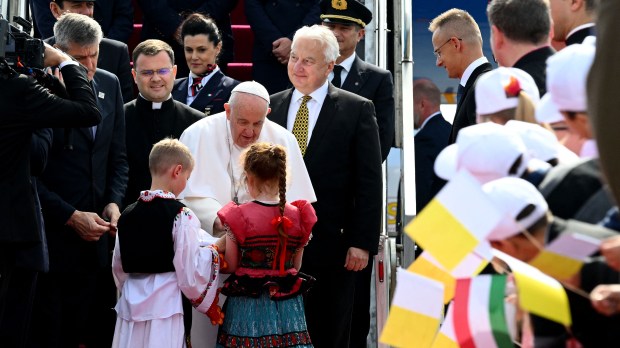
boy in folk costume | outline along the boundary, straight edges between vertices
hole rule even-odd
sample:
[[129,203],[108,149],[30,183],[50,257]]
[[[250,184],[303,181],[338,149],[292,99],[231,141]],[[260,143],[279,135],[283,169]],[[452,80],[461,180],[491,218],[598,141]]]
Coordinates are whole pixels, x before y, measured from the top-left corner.
[[152,178],[151,190],[141,191],[138,201],[128,206],[119,219],[118,231],[113,261],[113,271],[117,287],[121,292],[121,296],[115,308],[117,316],[113,347],[189,347],[189,334],[191,326],[191,306],[204,313],[220,315],[216,304],[219,267],[218,245],[224,247],[224,240],[217,240],[200,229],[200,222],[192,211],[176,200],[176,196],[184,189],[193,167],[193,159],[187,147],[177,140],[165,139],[154,145],[149,157],[149,166]]

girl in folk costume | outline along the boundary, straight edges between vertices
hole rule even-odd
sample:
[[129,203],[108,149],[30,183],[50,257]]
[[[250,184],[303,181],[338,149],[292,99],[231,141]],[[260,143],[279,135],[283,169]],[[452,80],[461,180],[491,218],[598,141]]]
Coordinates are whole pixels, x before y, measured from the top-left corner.
[[239,205],[231,202],[218,212],[218,216],[227,228],[225,257],[229,272],[235,272],[225,282],[222,293],[228,296],[224,309],[225,317],[218,334],[218,347],[312,347],[305,320],[303,301],[301,294],[307,290],[314,279],[299,272],[304,247],[311,237],[311,230],[317,220],[314,209],[309,202],[302,200],[286,203],[286,152],[282,146],[265,143],[255,143],[248,148],[242,157],[245,178],[249,194],[255,200]]
[[217,288],[219,273],[219,261],[218,246],[225,246],[224,241],[213,238],[200,228],[200,223],[192,211],[176,200],[176,196],[184,189],[193,167],[193,158],[188,148],[176,139],[165,139],[154,145],[149,157],[149,166],[152,177],[151,189],[141,192],[139,200],[128,206],[120,217],[112,267],[117,287],[121,295],[115,308],[117,316],[113,347],[168,347],[172,348],[191,347],[189,336],[191,325],[189,310],[193,307],[211,317],[218,317]]

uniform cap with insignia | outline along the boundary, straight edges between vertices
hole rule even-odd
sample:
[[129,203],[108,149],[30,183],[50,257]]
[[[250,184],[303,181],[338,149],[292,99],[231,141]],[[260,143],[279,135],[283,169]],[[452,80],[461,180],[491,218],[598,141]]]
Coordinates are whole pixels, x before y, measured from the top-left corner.
[[363,28],[372,20],[372,12],[362,4],[355,0],[322,0],[320,4],[321,12],[320,19],[326,23],[357,24]]

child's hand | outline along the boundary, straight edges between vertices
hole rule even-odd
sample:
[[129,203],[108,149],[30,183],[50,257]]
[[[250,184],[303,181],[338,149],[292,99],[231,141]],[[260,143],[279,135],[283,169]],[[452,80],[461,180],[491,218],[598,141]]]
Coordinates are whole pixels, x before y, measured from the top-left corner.
[[214,244],[216,247],[217,245],[218,250],[220,253],[224,253],[225,252],[226,242],[226,236],[221,236]]

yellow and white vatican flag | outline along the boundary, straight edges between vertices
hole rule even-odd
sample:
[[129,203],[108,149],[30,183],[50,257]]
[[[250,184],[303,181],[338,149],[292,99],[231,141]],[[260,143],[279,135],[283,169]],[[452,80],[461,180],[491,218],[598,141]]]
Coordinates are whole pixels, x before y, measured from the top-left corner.
[[420,213],[412,222],[405,227],[405,232],[426,251],[430,253],[447,271],[451,272],[461,264],[467,255],[471,254],[501,220],[503,216],[486,196],[477,180],[470,174],[465,171],[461,171],[454,177]]
[[444,289],[442,283],[410,272],[406,270],[399,268],[397,272],[397,281],[388,319],[380,338],[380,342],[396,347],[430,348],[437,333],[443,312],[443,293]]

